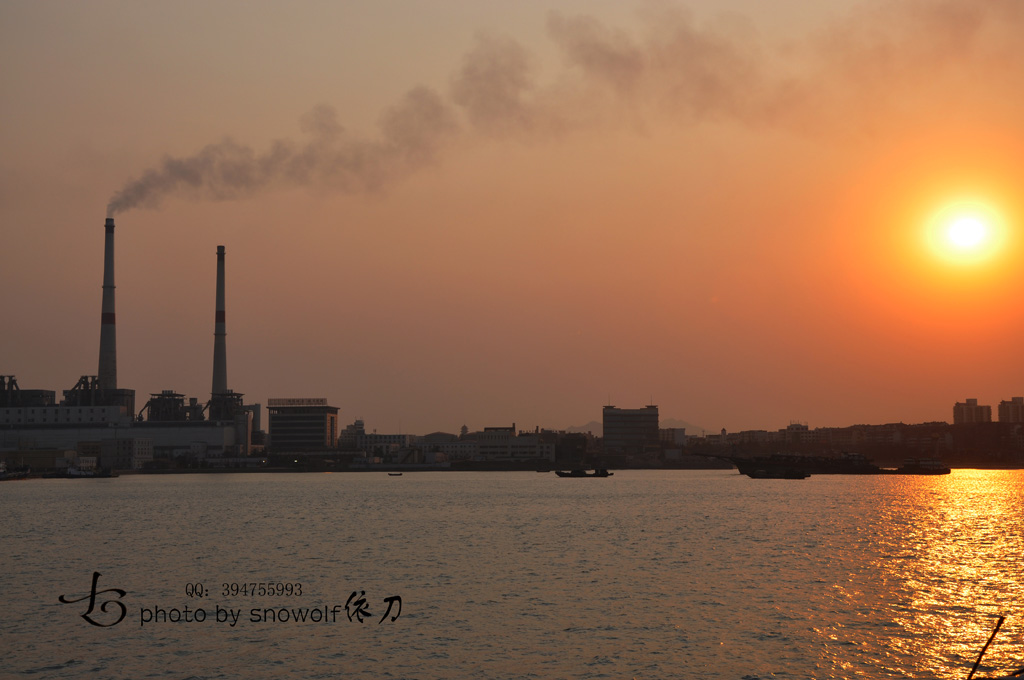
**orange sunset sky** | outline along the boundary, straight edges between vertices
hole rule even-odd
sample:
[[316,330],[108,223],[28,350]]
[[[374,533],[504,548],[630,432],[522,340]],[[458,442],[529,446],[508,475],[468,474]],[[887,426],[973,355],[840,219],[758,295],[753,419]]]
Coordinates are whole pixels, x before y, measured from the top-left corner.
[[63,390],[97,369],[104,217],[115,212],[119,383],[139,397],[167,388],[206,400],[211,386],[216,246],[227,246],[228,385],[254,403],[277,397],[327,397],[345,424],[363,417],[369,430],[422,433],[509,424],[561,428],[601,419],[601,406],[659,404],[661,414],[711,431],[896,422],[950,421],[953,403],[973,396],[993,406],[1024,392],[1024,7],[1015,0],[848,2],[501,0],[299,2],[0,2],[0,307],[0,373],[16,375],[21,388]]

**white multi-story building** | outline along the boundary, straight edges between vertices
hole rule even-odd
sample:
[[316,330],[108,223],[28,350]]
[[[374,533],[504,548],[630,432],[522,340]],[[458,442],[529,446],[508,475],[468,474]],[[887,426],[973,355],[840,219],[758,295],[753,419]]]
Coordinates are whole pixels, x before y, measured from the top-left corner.
[[992,422],[992,410],[990,405],[979,405],[977,399],[968,398],[965,403],[956,403],[953,410],[954,420],[954,424],[961,424],[984,423]]
[[416,438],[416,444],[425,454],[436,453],[443,454],[448,461],[464,461],[476,459],[479,453],[478,441],[470,439],[462,439],[458,435],[441,432],[436,432]]
[[517,433],[514,424],[510,427],[485,427],[483,431],[466,434],[464,439],[475,442],[477,446],[476,461],[521,461],[541,459],[554,462],[555,458],[555,441],[541,433]]

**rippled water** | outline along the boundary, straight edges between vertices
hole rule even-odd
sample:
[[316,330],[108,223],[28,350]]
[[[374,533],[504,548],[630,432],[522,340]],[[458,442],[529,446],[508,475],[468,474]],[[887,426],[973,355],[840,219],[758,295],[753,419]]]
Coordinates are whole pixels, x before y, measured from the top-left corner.
[[[2,598],[0,676],[47,678],[95,677],[261,678],[965,678],[1000,613],[1009,617],[984,659],[986,673],[1024,666],[1024,472],[958,470],[944,477],[812,477],[806,480],[751,480],[732,471],[619,471],[610,479],[563,479],[535,473],[275,474],[128,476],[110,480],[37,480],[0,484]],[[326,607],[341,610],[335,623],[251,622],[250,610]],[[301,582],[303,594],[290,597],[223,595],[223,582]],[[117,618],[116,604],[101,612],[105,600],[125,603],[126,618],[113,627],[90,626],[82,617],[89,602],[59,603],[88,596],[93,572],[100,572],[97,590],[121,588],[127,595],[97,594],[93,619],[106,624]],[[143,610],[182,610],[203,608],[206,621],[141,624]],[[343,607],[353,591],[364,592],[371,618],[349,622]],[[378,623],[391,596],[403,600],[399,619]],[[217,607],[242,611],[236,626],[214,620]],[[186,596],[188,583],[201,583],[211,591],[203,599]]]

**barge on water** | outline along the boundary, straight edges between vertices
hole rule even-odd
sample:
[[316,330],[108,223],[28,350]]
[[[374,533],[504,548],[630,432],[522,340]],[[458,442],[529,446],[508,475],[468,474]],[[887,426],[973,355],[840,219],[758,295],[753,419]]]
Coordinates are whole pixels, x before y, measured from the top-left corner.
[[890,474],[913,475],[934,475],[949,474],[952,470],[936,459],[907,459],[901,467],[895,469],[879,467],[860,453],[844,453],[839,456],[784,454],[748,457],[730,456],[726,458],[735,465],[741,474],[757,478],[801,478],[812,475],[879,475]]
[[736,466],[742,475],[765,477],[765,473],[781,476],[786,473],[795,474],[799,472],[807,475],[826,474],[883,474],[882,469],[872,463],[861,454],[845,453],[840,456],[809,456],[793,454],[773,454],[769,456],[743,457],[731,456],[727,459]]

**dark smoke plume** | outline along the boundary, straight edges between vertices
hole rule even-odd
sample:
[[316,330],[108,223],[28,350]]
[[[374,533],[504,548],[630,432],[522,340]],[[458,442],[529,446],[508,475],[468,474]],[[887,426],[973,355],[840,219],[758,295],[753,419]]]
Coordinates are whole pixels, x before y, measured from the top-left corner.
[[229,139],[207,146],[190,157],[167,157],[117,192],[109,203],[109,215],[135,207],[154,207],[170,194],[219,200],[245,197],[273,187],[318,186],[344,192],[374,191],[434,161],[457,136],[471,131],[479,138],[540,142],[584,128],[640,123],[653,118],[693,126],[709,121],[747,126],[770,126],[798,135],[821,134],[832,140],[852,138],[878,127],[890,126],[901,106],[920,97],[941,97],[948,82],[972,88],[1005,111],[1024,113],[1024,40],[1024,3],[1013,0],[907,0],[898,4],[871,0],[807,39],[784,46],[763,45],[753,28],[740,22],[700,25],[681,7],[656,2],[641,13],[644,29],[633,35],[587,16],[548,15],[548,34],[562,54],[564,67],[547,82],[541,82],[531,53],[509,37],[480,36],[451,79],[448,97],[423,87],[414,89],[381,116],[378,137],[366,140],[346,133],[331,106],[318,106],[302,119],[303,142],[276,141],[263,153]]
[[208,145],[192,156],[180,158],[166,156],[157,167],[149,169],[115,194],[108,204],[108,216],[136,207],[154,208],[169,194],[217,200],[242,198],[272,187],[324,185],[342,191],[360,191],[375,190],[391,179],[433,162],[445,139],[456,133],[458,128],[453,111],[435,92],[425,88],[415,88],[381,117],[379,140],[369,141],[349,137],[338,122],[335,110],[328,105],[319,105],[302,118],[302,129],[307,137],[305,142],[276,141],[262,154],[230,139]]

